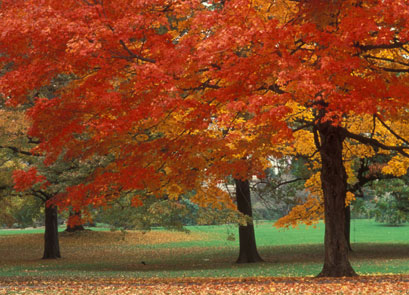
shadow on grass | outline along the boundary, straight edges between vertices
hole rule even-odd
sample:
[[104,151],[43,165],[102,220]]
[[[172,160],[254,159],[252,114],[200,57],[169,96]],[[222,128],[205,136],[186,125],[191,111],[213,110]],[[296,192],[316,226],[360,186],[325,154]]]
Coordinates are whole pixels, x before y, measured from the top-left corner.
[[[147,278],[153,276],[170,277],[187,276],[206,277],[229,276],[303,276],[316,275],[322,266],[324,250],[323,245],[316,242],[301,245],[291,244],[295,239],[289,239],[287,245],[259,246],[259,252],[266,262],[254,264],[235,264],[238,254],[238,243],[221,245],[219,233],[209,236],[205,233],[186,234],[162,232],[156,232],[123,234],[116,232],[88,232],[75,235],[61,234],[61,243],[62,259],[51,261],[42,260],[43,234],[18,235],[5,237],[0,237],[0,277],[27,276],[47,277],[58,276],[91,276],[95,277],[122,276]],[[354,252],[351,253],[351,262],[362,273],[408,273],[409,243],[404,242],[379,244],[371,243],[353,243]],[[389,234],[392,230],[381,231],[379,227],[374,232],[393,241],[400,241],[406,237],[405,233],[399,232],[392,236],[400,239],[393,239]],[[306,243],[310,241],[298,232],[297,237]],[[265,245],[269,240],[265,240],[261,245]]]
[[385,227],[396,228],[409,227],[409,224],[406,223],[402,224],[393,224],[381,223],[378,223],[374,224],[375,226],[380,227]]
[[[280,273],[293,272],[301,268],[300,274],[314,274],[313,269],[318,269],[322,263],[324,250],[322,245],[299,245],[295,246],[288,246],[260,247],[260,254],[266,262],[246,264],[236,264],[237,249],[225,248],[203,249],[180,249],[171,255],[162,255],[161,251],[146,253],[146,257],[140,256],[126,260],[120,257],[109,257],[105,261],[103,257],[93,263],[79,261],[76,263],[71,260],[66,264],[63,259],[56,263],[44,265],[42,270],[51,271],[64,271],[98,273],[130,273],[134,272],[147,274],[156,272],[165,273],[198,273],[203,272],[208,276],[221,274],[233,274],[243,272],[260,272],[264,269],[271,271],[273,268]],[[353,244],[354,251],[351,255],[351,263],[364,263],[389,260],[394,259],[409,259],[409,244]]]
[[396,244],[390,243],[392,244],[378,243],[364,243],[360,244],[353,244],[352,246],[353,252],[351,252],[350,257],[352,259],[360,259],[358,260],[367,259],[392,259],[405,258],[409,258],[409,244]]

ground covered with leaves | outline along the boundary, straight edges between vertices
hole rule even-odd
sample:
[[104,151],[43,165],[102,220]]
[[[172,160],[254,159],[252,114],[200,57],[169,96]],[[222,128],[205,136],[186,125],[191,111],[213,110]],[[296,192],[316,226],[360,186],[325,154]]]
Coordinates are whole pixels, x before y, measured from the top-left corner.
[[[266,262],[247,264],[235,264],[238,253],[238,241],[226,238],[237,232],[237,227],[212,226],[192,227],[190,233],[168,231],[160,229],[145,232],[139,231],[115,232],[94,230],[76,233],[61,233],[60,239],[62,258],[55,260],[42,260],[43,233],[29,233],[25,230],[18,234],[0,231],[0,294],[195,294],[379,294],[409,294],[409,247],[407,226],[390,228],[359,220],[360,227],[357,236],[360,240],[353,244],[354,250],[351,254],[351,262],[354,268],[361,276],[356,278],[318,279],[313,277],[322,270],[323,250],[322,240],[324,228],[288,230],[284,232],[274,229],[271,223],[257,225],[259,252]],[[301,240],[305,244],[295,244]]]
[[[273,228],[271,222],[256,224],[257,241],[260,254],[265,262],[249,264],[235,264],[238,253],[238,239],[233,240],[229,239],[233,233],[237,235],[237,227],[211,226],[189,227],[190,233],[178,232],[156,229],[148,232],[138,231],[117,232],[91,230],[75,233],[61,232],[60,241],[62,258],[55,260],[41,260],[45,237],[41,233],[27,233],[25,229],[18,234],[0,230],[0,278],[20,278],[29,277],[41,280],[69,278],[101,278],[146,279],[155,278],[160,279],[189,277],[202,278],[223,277],[227,278],[262,277],[312,277],[321,272],[324,252],[322,242],[324,233],[323,227],[313,228],[303,228],[281,231]],[[358,220],[356,236],[360,238],[352,245],[351,262],[355,270],[362,276],[375,275],[409,275],[409,245],[408,226],[396,227],[385,227],[369,222]],[[301,240],[305,244],[298,244]]]
[[0,280],[0,294],[119,294],[236,294],[372,294],[409,294],[409,275],[396,276],[364,276],[353,278],[273,278],[269,277],[247,278],[225,278],[221,279],[209,278],[148,279],[83,279],[64,279],[42,280],[26,278],[22,280]]

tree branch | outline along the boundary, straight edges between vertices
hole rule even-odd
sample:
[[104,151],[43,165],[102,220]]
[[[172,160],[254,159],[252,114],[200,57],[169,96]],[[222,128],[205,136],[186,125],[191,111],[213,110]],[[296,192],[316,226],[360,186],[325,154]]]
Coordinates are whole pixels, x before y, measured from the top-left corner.
[[369,55],[364,55],[364,58],[369,59],[373,59],[387,62],[394,63],[405,66],[408,66],[409,68],[409,63],[401,62],[402,61],[397,61],[393,59],[390,58],[380,57]]
[[409,71],[409,69],[398,69],[390,68],[382,67],[378,67],[382,70],[387,71],[385,72],[401,73],[408,73]]
[[407,45],[407,43],[397,42],[388,44],[370,45],[360,45],[359,43],[355,44],[355,46],[363,51],[368,51],[378,49],[394,49],[401,48],[405,45]]
[[308,179],[304,178],[298,177],[299,178],[292,179],[287,181],[281,182],[276,185],[271,189],[275,190],[284,185],[290,184],[298,181],[306,180]]
[[43,191],[39,190],[32,190],[33,193],[37,198],[41,199],[44,203],[49,200],[50,200],[52,196],[49,194]]
[[142,61],[152,63],[156,63],[156,60],[144,57],[141,56],[136,54],[133,52],[128,48],[123,40],[119,40],[119,41],[122,46],[129,54],[130,55],[129,58],[133,59],[137,59]]
[[366,137],[361,135],[352,133],[345,129],[343,129],[344,136],[353,139],[364,144],[369,145],[375,148],[380,148],[386,150],[395,151],[399,153],[404,156],[409,158],[409,155],[405,150],[409,149],[409,147],[399,146],[389,146],[382,143],[375,139]]
[[269,90],[274,92],[278,94],[285,94],[286,92],[281,89],[277,84],[273,84],[266,87],[261,87],[256,90],[267,90],[267,91]]
[[397,134],[394,130],[391,130],[393,129],[384,122],[380,117],[379,117],[380,116],[375,114],[375,116],[386,129],[397,138],[409,146],[409,142],[401,136]]
[[357,177],[358,181],[354,185],[350,185],[348,189],[348,191],[353,192],[353,193],[358,192],[362,195],[362,187],[368,183],[369,183],[376,180],[395,179],[400,177],[390,174],[374,173],[370,175],[364,175],[365,173],[369,171],[369,169],[368,165],[364,163],[364,159],[361,159],[361,165],[358,170],[358,174]]
[[207,88],[212,89],[220,89],[221,87],[217,85],[211,84],[209,84],[210,80],[209,78],[208,80],[204,82],[199,86],[190,88],[185,88],[181,90],[186,91],[192,91],[203,90]]
[[0,148],[3,148],[12,150],[13,152],[25,155],[34,156],[32,155],[35,155],[30,152],[22,150],[16,147],[10,146],[4,146],[0,145]]
[[309,122],[301,126],[297,127],[293,129],[292,130],[293,133],[306,129],[306,128],[315,126],[314,122]]

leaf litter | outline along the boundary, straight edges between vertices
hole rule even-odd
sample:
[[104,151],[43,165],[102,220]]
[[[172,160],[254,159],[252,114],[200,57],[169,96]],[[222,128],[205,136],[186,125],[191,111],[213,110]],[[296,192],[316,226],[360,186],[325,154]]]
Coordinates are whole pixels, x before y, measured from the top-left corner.
[[3,279],[0,283],[0,294],[128,294],[248,294],[351,294],[362,294],[366,295],[379,294],[409,294],[409,275],[386,275],[382,276],[365,276],[350,278],[314,278],[310,277],[302,278],[280,278],[264,277],[242,278],[185,278],[161,279],[157,278],[147,279],[113,279],[105,278],[97,279],[93,278],[85,279],[66,278],[62,279],[34,279],[24,278],[11,280]]

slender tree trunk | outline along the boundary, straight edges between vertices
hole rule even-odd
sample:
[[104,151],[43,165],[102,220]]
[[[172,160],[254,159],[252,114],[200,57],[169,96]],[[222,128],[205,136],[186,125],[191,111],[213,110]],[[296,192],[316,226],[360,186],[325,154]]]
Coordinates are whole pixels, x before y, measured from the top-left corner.
[[45,208],[45,229],[44,242],[45,240],[43,259],[55,259],[61,257],[60,253],[58,233],[57,207],[52,205],[48,207],[46,203]]
[[356,274],[349,261],[348,254],[348,245],[345,233],[345,201],[347,189],[347,176],[343,163],[342,152],[344,137],[341,128],[333,126],[329,121],[317,125],[320,138],[320,152],[322,165],[321,176],[322,186],[324,198],[325,220],[325,238],[324,242],[325,248],[324,266],[321,272],[318,276],[325,277],[332,277],[355,276]]
[[[257,250],[255,236],[254,227],[253,223],[249,223],[245,226],[239,225],[239,245],[240,249],[239,256],[236,262],[239,263],[246,263],[259,262],[263,261],[259,254]],[[244,181],[235,179],[236,190],[236,194],[238,209],[240,212],[252,218],[252,209],[251,202],[249,180]]]
[[345,235],[347,242],[349,252],[350,251],[352,251],[350,235],[351,229],[350,231],[351,225],[351,208],[352,207],[348,206],[346,207],[345,208]]
[[[82,224],[70,225],[70,223],[68,223],[65,231],[68,232],[74,232],[81,231],[85,230],[85,229]],[[69,215],[69,219],[76,217],[77,218],[80,220],[81,220],[81,212],[74,212],[71,210],[70,209]]]

